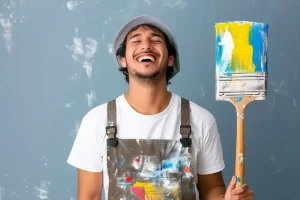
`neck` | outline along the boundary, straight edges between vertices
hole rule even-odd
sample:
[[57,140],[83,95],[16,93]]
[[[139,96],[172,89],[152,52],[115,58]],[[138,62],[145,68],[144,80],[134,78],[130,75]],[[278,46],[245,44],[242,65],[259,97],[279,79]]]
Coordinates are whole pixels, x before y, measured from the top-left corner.
[[141,84],[136,81],[137,80],[131,79],[129,82],[129,89],[127,93],[126,92],[125,97],[127,101],[133,109],[142,114],[149,115],[157,114],[157,113],[161,112],[169,105],[171,97],[171,93],[167,91],[167,85],[165,80],[163,80],[156,84],[146,85]]

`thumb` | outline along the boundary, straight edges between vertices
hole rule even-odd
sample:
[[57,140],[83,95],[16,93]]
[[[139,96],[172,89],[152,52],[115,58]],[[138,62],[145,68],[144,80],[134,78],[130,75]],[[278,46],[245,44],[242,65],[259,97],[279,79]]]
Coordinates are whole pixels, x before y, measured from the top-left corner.
[[234,189],[236,188],[236,182],[237,184],[236,176],[233,176],[227,189],[228,192],[230,192]]

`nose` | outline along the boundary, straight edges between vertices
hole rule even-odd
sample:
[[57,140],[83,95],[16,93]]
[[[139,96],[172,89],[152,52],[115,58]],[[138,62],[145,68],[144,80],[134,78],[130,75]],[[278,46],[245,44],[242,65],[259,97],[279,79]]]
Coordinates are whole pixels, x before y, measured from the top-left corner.
[[151,42],[148,40],[144,40],[142,43],[141,48],[142,46],[142,50],[151,50],[152,49]]

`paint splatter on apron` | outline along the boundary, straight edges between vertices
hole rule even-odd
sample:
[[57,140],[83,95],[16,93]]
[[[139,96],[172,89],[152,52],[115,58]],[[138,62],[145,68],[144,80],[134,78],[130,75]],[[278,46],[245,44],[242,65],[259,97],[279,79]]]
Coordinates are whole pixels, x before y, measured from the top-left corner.
[[119,200],[196,200],[194,179],[193,174],[191,138],[190,137],[191,131],[189,115],[190,114],[189,101],[183,98],[181,100],[181,124],[180,131],[181,137],[180,141],[166,140],[121,139],[116,137],[117,131],[116,108],[116,104],[115,100],[108,102],[107,114],[108,120],[106,130],[108,136],[107,143],[107,165],[109,180],[108,199]]

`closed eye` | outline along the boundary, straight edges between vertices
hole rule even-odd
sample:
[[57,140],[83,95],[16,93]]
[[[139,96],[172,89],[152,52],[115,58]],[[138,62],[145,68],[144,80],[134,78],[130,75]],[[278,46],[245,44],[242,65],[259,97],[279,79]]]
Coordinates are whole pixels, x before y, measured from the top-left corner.
[[152,41],[155,43],[161,43],[163,41],[157,40]]
[[133,44],[139,43],[141,41],[137,40],[136,41],[132,41]]

